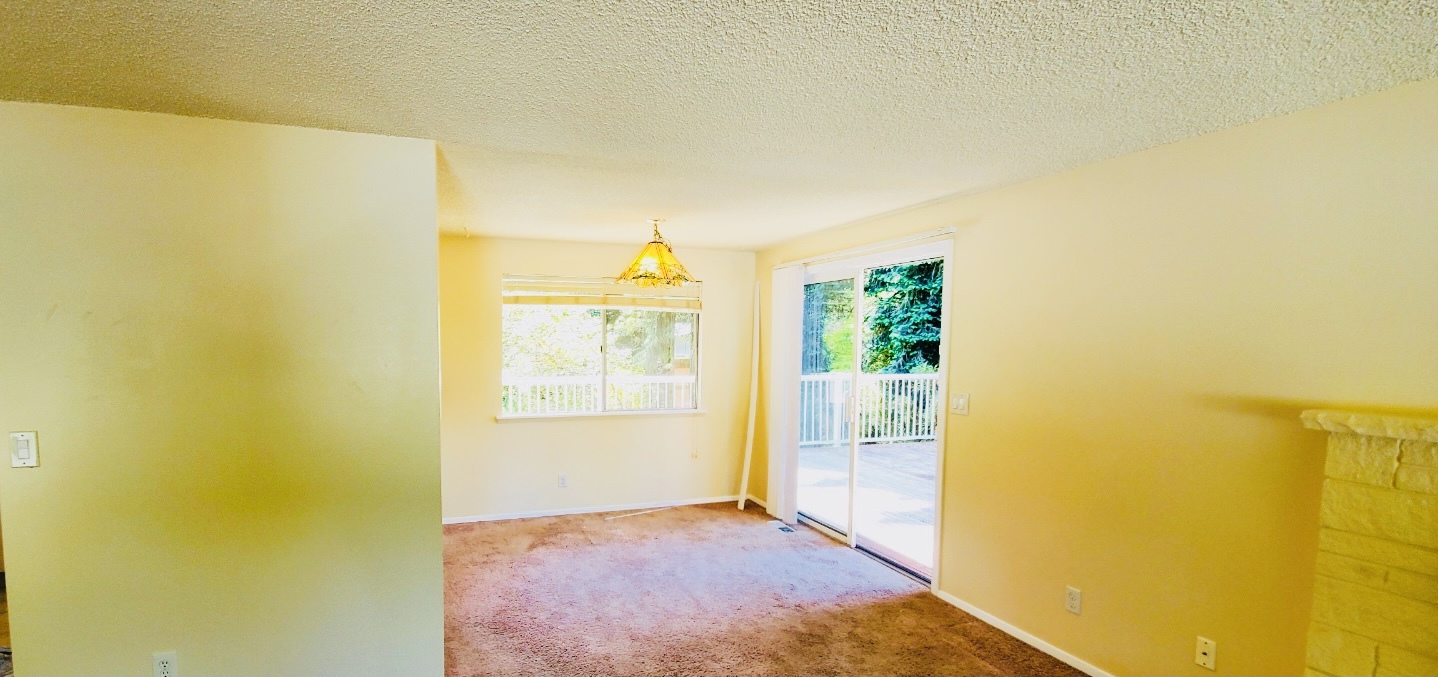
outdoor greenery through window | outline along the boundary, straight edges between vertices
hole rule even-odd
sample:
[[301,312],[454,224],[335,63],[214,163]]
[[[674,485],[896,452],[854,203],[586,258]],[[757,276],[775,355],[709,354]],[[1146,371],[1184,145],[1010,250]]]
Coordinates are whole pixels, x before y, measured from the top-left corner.
[[[935,373],[938,367],[942,308],[943,261],[937,259],[868,269],[865,274],[862,372],[867,373]],[[805,337],[802,360],[804,373],[847,372],[853,368],[854,352],[853,336],[854,286],[849,280],[808,284],[805,288],[805,331],[813,335]]]
[[502,416],[583,414],[601,412],[694,409],[697,405],[697,360],[698,312],[680,310],[544,305],[508,304],[504,306],[503,337]]
[[863,372],[868,373],[936,373],[939,363],[943,277],[943,260],[937,259],[871,269],[867,271],[864,287],[865,299]]
[[[851,278],[805,285],[802,356],[800,446],[847,445],[849,434],[844,404],[852,395],[858,398],[859,430],[861,444],[933,439],[936,422],[943,277],[943,259],[934,259],[867,269],[863,274],[861,338],[855,342],[855,281]],[[853,378],[857,358],[859,370],[856,388]]]

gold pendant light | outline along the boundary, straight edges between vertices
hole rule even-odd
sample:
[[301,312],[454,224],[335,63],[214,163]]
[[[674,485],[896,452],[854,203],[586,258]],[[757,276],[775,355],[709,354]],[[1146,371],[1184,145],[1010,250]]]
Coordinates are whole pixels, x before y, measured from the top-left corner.
[[649,221],[653,227],[653,238],[641,251],[637,257],[623,273],[618,277],[618,281],[650,287],[682,286],[696,281],[674,255],[672,248],[659,232],[659,219],[653,219]]

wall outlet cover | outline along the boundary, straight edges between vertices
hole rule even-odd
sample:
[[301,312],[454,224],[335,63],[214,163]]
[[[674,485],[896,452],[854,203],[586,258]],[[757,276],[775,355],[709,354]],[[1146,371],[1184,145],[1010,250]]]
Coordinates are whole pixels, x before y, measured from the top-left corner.
[[153,671],[154,677],[178,677],[177,662],[177,652],[173,651],[166,652],[157,652],[153,654]]
[[1216,641],[1200,636],[1198,636],[1196,644],[1195,663],[1209,670],[1216,670]]

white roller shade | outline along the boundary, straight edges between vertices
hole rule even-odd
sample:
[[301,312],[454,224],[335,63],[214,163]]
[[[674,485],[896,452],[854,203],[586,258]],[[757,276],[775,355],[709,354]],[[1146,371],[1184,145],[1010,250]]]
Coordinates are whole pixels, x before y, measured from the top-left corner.
[[638,307],[659,310],[700,310],[702,286],[699,282],[679,287],[644,287],[616,282],[613,278],[577,278],[513,275],[505,275],[503,281],[503,303],[510,304],[604,306]]

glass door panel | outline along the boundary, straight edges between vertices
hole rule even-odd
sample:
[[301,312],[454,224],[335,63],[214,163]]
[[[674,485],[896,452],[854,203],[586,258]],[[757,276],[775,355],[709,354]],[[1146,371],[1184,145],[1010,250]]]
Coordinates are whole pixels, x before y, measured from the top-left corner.
[[856,544],[928,578],[934,563],[937,451],[936,430],[941,404],[938,400],[943,271],[942,258],[867,269],[864,273],[862,334],[858,343],[860,373],[857,388],[858,438],[853,519]]
[[849,532],[851,451],[850,397],[853,393],[855,349],[855,278],[806,284],[804,292],[800,396],[797,507],[802,515],[845,535]]

